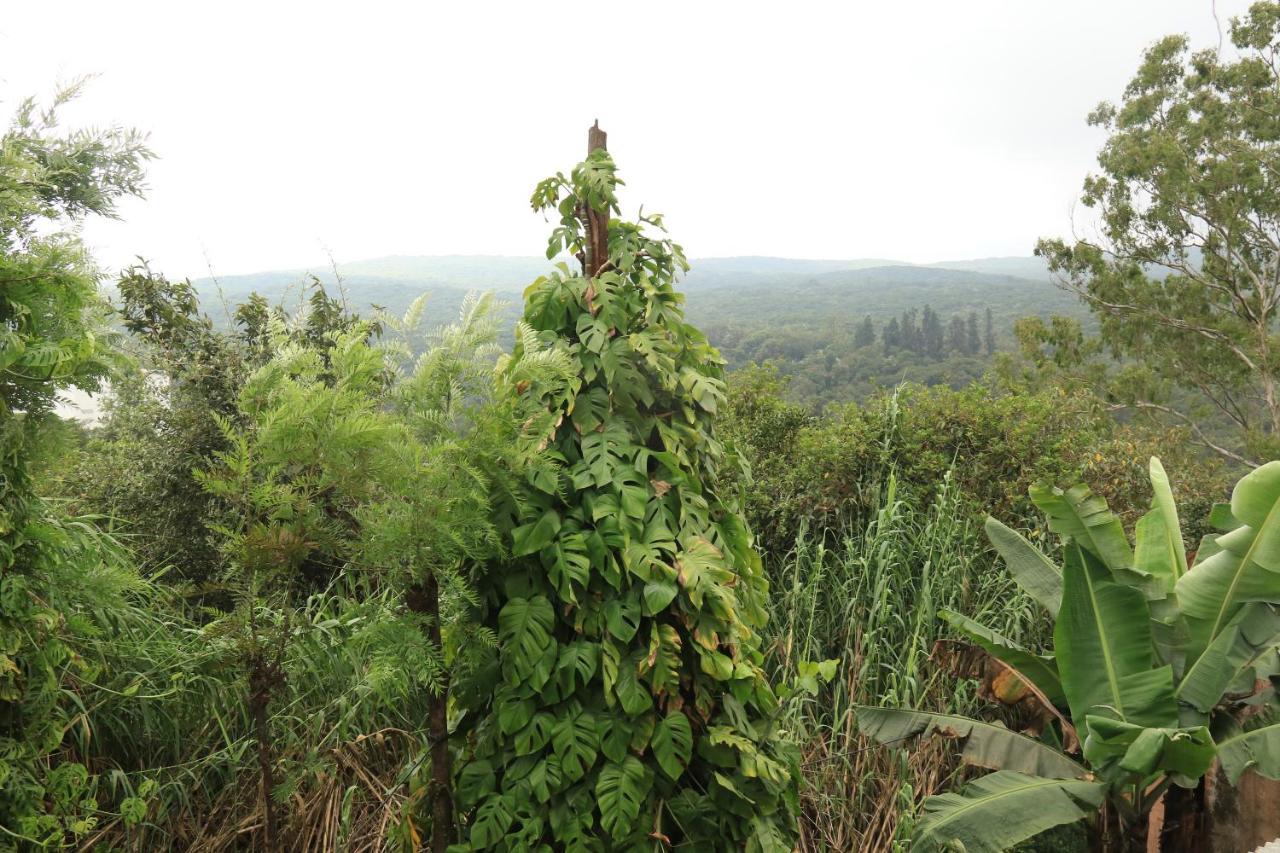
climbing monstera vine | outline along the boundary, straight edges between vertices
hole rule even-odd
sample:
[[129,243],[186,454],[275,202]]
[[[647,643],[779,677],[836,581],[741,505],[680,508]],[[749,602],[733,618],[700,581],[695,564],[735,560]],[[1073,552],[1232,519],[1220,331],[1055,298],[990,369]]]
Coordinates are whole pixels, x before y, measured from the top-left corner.
[[[793,753],[773,724],[777,700],[762,670],[757,631],[765,620],[766,583],[752,538],[721,478],[735,459],[716,438],[714,418],[723,401],[722,360],[698,330],[685,321],[675,280],[688,267],[680,247],[665,236],[660,216],[619,219],[615,163],[600,147],[567,176],[561,173],[539,184],[531,200],[535,209],[559,214],[546,256],[575,255],[582,271],[563,263],[525,290],[524,333],[569,355],[576,375],[566,386],[512,382],[513,392],[536,404],[525,424],[555,465],[530,468],[521,489],[502,504],[500,525],[509,532],[511,556],[481,580],[501,649],[492,665],[456,690],[468,752],[457,778],[457,800],[465,816],[465,850],[790,850],[795,825],[797,769]],[[517,370],[526,348],[518,340],[505,370]]]

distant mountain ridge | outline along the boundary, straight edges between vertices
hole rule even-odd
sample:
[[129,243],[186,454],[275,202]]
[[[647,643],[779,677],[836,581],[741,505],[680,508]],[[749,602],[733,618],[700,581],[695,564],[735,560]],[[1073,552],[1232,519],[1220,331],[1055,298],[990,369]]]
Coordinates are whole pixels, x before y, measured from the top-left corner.
[[[374,280],[383,284],[402,282],[419,287],[428,286],[520,292],[535,278],[553,268],[553,262],[537,256],[447,255],[429,256],[395,255],[338,264],[338,274],[347,281]],[[1031,257],[1001,257],[919,264],[888,259],[798,259],[764,256],[734,256],[691,259],[691,270],[684,283],[687,288],[782,276],[799,276],[886,267],[906,267],[916,269],[950,269],[1047,281],[1048,271],[1042,259]],[[335,280],[332,267],[322,266],[203,278],[194,282],[202,292],[214,292],[218,283],[229,297],[261,288],[276,291],[290,284],[303,284],[311,274],[328,283]]]
[[[914,264],[884,259],[831,260],[744,256],[691,259],[691,271],[679,287],[686,293],[690,320],[706,326],[714,342],[719,331],[730,327],[820,324],[824,328],[846,328],[867,314],[878,320],[926,305],[943,314],[991,310],[1006,328],[1018,316],[1055,313],[1084,314],[1075,297],[1053,285],[1042,258],[1008,257]],[[377,305],[399,315],[419,294],[428,293],[427,323],[452,321],[468,291],[494,290],[507,305],[505,311],[513,319],[519,311],[522,291],[532,280],[554,268],[554,262],[535,256],[441,256],[388,256],[338,265],[336,277],[332,268],[287,270],[199,279],[195,284],[215,322],[229,322],[229,314],[218,303],[234,306],[256,291],[273,303],[297,306],[306,298],[313,275],[333,294],[341,294],[357,312]]]

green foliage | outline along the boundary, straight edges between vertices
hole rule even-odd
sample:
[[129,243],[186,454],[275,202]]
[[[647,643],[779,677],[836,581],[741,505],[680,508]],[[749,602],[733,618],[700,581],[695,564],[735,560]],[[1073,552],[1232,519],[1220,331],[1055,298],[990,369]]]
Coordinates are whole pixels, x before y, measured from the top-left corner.
[[[928,841],[941,838],[975,853],[1000,853],[1015,844],[1049,829],[1084,819],[1101,803],[1104,787],[1098,783],[1076,779],[1063,780],[1038,778],[1015,772],[1002,770],[982,777],[970,784],[964,794],[945,793],[926,801],[924,819],[919,828],[923,838],[912,847],[925,847]],[[995,814],[1010,816],[1004,820],[992,820]]]
[[[226,446],[196,478],[228,508],[220,532],[225,576],[240,607],[223,619],[229,635],[239,635],[250,683],[250,705],[265,705],[288,688],[280,677],[290,644],[300,637],[291,615],[298,590],[337,570],[362,570],[404,597],[405,611],[378,628],[385,652],[374,659],[369,677],[383,688],[429,695],[425,710],[443,709],[451,673],[488,659],[495,637],[466,617],[478,603],[465,570],[502,552],[490,515],[490,494],[502,491],[502,470],[522,463],[512,424],[515,414],[493,372],[495,328],[490,297],[469,300],[458,323],[435,332],[426,351],[413,362],[403,341],[380,346],[373,336],[383,328],[413,334],[422,314],[421,301],[401,320],[382,316],[372,323],[353,322],[328,299],[314,300],[302,323],[246,306],[263,319],[253,335],[272,356],[246,378],[237,403],[238,424],[222,420]],[[551,388],[564,361],[545,358],[532,340],[525,372]],[[271,625],[257,618],[262,607],[284,615]],[[429,737],[446,738],[442,713]],[[427,727],[430,713],[424,713],[417,726]]]
[[[254,296],[235,309],[235,329],[219,329],[201,313],[192,283],[172,281],[142,265],[126,269],[117,283],[120,318],[129,335],[123,343],[134,359],[113,374],[109,393],[104,394],[104,422],[91,431],[80,452],[73,455],[55,486],[81,510],[113,517],[144,565],[171,566],[174,575],[197,584],[216,585],[222,572],[221,535],[213,528],[226,508],[192,476],[214,454],[229,448],[222,420],[241,425],[240,394],[251,373],[271,359],[271,345],[287,343],[313,350],[324,364],[335,333],[351,330],[361,322],[369,335],[379,330],[376,324],[354,317],[316,284],[302,310],[291,317]],[[333,573],[315,566],[306,568],[306,575],[318,586],[325,585]],[[226,603],[215,591],[213,600]]]
[[[1280,214],[1275,186],[1280,128],[1273,119],[1279,97],[1275,86],[1274,54],[1280,39],[1280,5],[1260,1],[1230,26],[1234,54],[1208,49],[1189,53],[1186,36],[1169,36],[1150,47],[1118,106],[1104,102],[1088,119],[1111,134],[1098,157],[1102,172],[1085,179],[1083,202],[1099,212],[1101,240],[1067,244],[1059,240],[1042,240],[1036,249],[1095,312],[1106,349],[1125,360],[1106,385],[1119,402],[1188,427],[1204,445],[1238,463],[1276,456],[1280,408],[1274,355],[1276,306],[1275,235]],[[1206,422],[1210,412],[1229,427],[1224,436]]]
[[[565,383],[514,382],[511,393],[537,406],[524,425],[558,467],[532,473],[499,518],[512,543],[512,559],[492,567],[484,581],[487,610],[501,641],[497,662],[466,689],[468,716],[475,718],[468,761],[493,767],[495,783],[471,804],[468,840],[473,849],[637,849],[657,843],[713,849],[785,850],[794,829],[794,765],[772,717],[779,706],[762,668],[757,633],[765,623],[763,570],[723,477],[733,458],[715,437],[714,415],[725,403],[719,358],[700,333],[684,321],[673,280],[685,265],[680,248],[659,234],[660,217],[643,216],[637,224],[608,218],[608,255],[594,275],[575,275],[564,265],[526,290],[525,320],[529,325],[503,370],[520,371],[536,339],[568,358],[574,378]],[[561,174],[538,185],[533,206],[559,212],[547,257],[566,251],[586,260],[588,209],[606,218],[616,211],[614,164],[599,150],[567,176]]]
[[[1032,496],[1066,544],[1060,577],[1044,571],[1044,559],[1028,559],[1026,543],[1011,540],[999,524],[988,524],[1010,554],[1013,574],[1042,602],[1056,603],[1053,656],[1034,658],[1013,643],[983,643],[983,648],[1034,690],[1057,723],[1052,743],[1080,749],[1084,763],[1064,767],[1043,758],[1044,743],[1013,733],[972,724],[939,723],[908,710],[867,708],[858,717],[868,733],[884,742],[934,733],[961,739],[966,762],[998,770],[958,794],[948,794],[926,803],[926,816],[915,832],[918,847],[943,847],[958,840],[969,849],[1002,849],[1053,825],[1082,819],[1105,800],[1121,831],[1144,830],[1147,811],[1171,784],[1193,789],[1218,756],[1234,782],[1247,766],[1270,778],[1280,778],[1280,727],[1273,721],[1278,699],[1271,677],[1280,673],[1280,559],[1270,527],[1280,515],[1280,461],[1257,468],[1237,484],[1230,504],[1214,514],[1224,533],[1210,538],[1189,570],[1166,473],[1157,459],[1151,459],[1153,507],[1136,528],[1137,543],[1131,548],[1119,519],[1085,487],[1033,490]],[[975,624],[965,634],[994,633]],[[1028,810],[1043,819],[1026,820]]]
[[[1102,345],[1069,321],[1025,322],[1026,360],[1052,364],[1065,386],[1034,386],[1012,369],[977,384],[1013,315],[1050,308],[1048,284],[930,270],[837,272],[810,285],[694,289],[695,304],[724,306],[712,330],[732,362],[774,357],[779,365],[723,376],[720,355],[687,319],[673,282],[687,265],[657,216],[621,220],[615,166],[604,152],[538,186],[533,203],[555,219],[547,259],[579,258],[529,287],[510,357],[496,346],[504,309],[487,298],[463,300],[459,323],[426,336],[420,299],[400,318],[359,319],[314,279],[296,316],[253,294],[216,322],[202,315],[194,286],[133,267],[119,279],[119,317],[134,364],[118,359],[88,257],[57,228],[138,188],[138,140],[119,131],[61,139],[26,106],[0,157],[0,263],[9,338],[0,343],[4,451],[0,570],[0,829],[44,842],[145,850],[236,846],[274,804],[307,849],[416,849],[454,824],[433,805],[455,800],[465,849],[550,849],[885,849],[946,836],[993,849],[1108,803],[1108,813],[1134,823],[1161,788],[1190,782],[1215,755],[1233,780],[1252,767],[1273,775],[1280,741],[1274,710],[1238,715],[1242,703],[1275,704],[1255,683],[1276,673],[1272,505],[1280,501],[1280,478],[1267,468],[1243,482],[1189,571],[1183,541],[1224,488],[1219,469],[1185,449],[1187,436],[1221,431],[1205,419],[1165,433],[1111,419],[1108,408],[1129,398],[1085,393],[1110,377]],[[113,367],[107,422],[88,431],[63,472],[32,470],[56,433],[46,415],[59,387],[95,388]],[[199,584],[200,604],[138,581],[117,541],[35,499],[33,481],[63,490],[75,509],[106,513],[144,561]],[[1177,483],[1154,468],[1151,507],[1133,461],[1168,440]],[[872,743],[938,736],[961,740],[959,761],[938,748],[908,757]],[[1129,388],[1150,386],[1156,362],[1133,348],[1124,369]],[[1067,544],[1050,560],[1043,528],[1024,529],[1034,501]],[[960,761],[996,770],[965,792],[932,797],[961,776]],[[972,683],[977,649],[1017,672]],[[1084,476],[1100,479],[1099,495],[1028,486]],[[978,506],[1000,515],[987,530],[1005,565],[978,542]],[[1270,45],[1270,18],[1256,10],[1244,37]],[[864,304],[865,285],[893,283],[892,306]],[[979,695],[1003,700],[994,719],[971,720]],[[816,414],[808,402],[870,396],[864,403]],[[991,822],[998,803],[1019,804],[1021,821]],[[1195,393],[1161,383],[1157,389],[1180,406]],[[765,532],[770,564],[759,558],[751,529]],[[1056,619],[1055,655],[1036,654]],[[1212,85],[1235,85],[1215,58]],[[450,749],[461,758],[448,789]]]
[[1145,512],[1149,486],[1141,467],[1156,446],[1171,447],[1178,488],[1187,498],[1188,536],[1202,533],[1201,519],[1230,486],[1217,462],[1203,459],[1184,434],[1117,424],[1089,394],[1055,389],[969,387],[962,390],[906,386],[863,403],[830,410],[824,418],[814,418],[802,407],[784,401],[784,386],[775,371],[758,368],[731,374],[725,431],[749,462],[755,481],[747,487],[745,506],[750,523],[773,552],[785,553],[804,524],[817,531],[862,524],[877,500],[875,490],[892,470],[901,491],[928,501],[950,470],[975,517],[991,513],[1009,522],[1030,522],[1035,512],[1026,492],[1033,483],[1088,478],[1102,484],[1107,497],[1128,522]]
[[[954,611],[990,625],[1010,644],[1033,645],[1047,638],[1049,627],[1032,600],[1020,591],[993,555],[981,547],[981,532],[966,507],[955,476],[946,476],[935,497],[902,491],[888,474],[874,493],[873,511],[837,531],[806,533],[784,557],[769,561],[771,617],[766,630],[767,665],[776,683],[804,684],[806,675],[827,669],[833,679],[790,694],[785,701],[785,725],[807,744],[802,794],[805,849],[888,850],[909,833],[921,800],[951,783],[957,763],[942,751],[921,752],[910,759],[879,745],[858,728],[855,718],[858,705],[902,705],[926,714],[953,716],[977,713],[983,686],[974,684],[966,667],[948,661],[950,627],[936,616]],[[1026,712],[1011,707],[1001,714],[1013,726]]]
[[[257,759],[253,720],[244,695],[242,639],[223,622],[196,622],[186,617],[159,585],[122,601],[107,599],[85,612],[95,630],[79,635],[83,655],[96,676],[82,687],[90,698],[79,720],[69,728],[63,745],[66,756],[96,770],[94,848],[143,851],[230,847],[246,841],[245,826],[261,825],[261,803],[256,796]],[[330,589],[294,602],[287,613],[259,607],[260,625],[292,625],[281,666],[284,685],[270,711],[275,788],[280,804],[288,804],[290,838],[312,838],[318,847],[355,850],[413,849],[411,825],[400,816],[412,813],[412,795],[421,785],[421,714],[431,690],[422,670],[426,641],[415,625],[404,631],[402,596],[398,590],[378,588],[356,572],[341,576]],[[145,818],[131,827],[124,823],[126,813],[145,807]]]
[[698,303],[697,317],[706,317],[709,338],[722,350],[731,369],[743,369],[754,363],[768,363],[788,378],[788,397],[817,409],[865,399],[903,382],[959,389],[980,380],[991,365],[992,351],[985,350],[978,334],[978,313],[973,310],[954,314],[946,322],[926,303],[922,310],[915,304],[877,326],[869,314],[855,324],[857,304],[832,303],[813,298],[808,288],[788,293],[780,287],[776,299],[803,305],[813,314],[791,324],[781,323],[776,316],[787,309],[783,305],[771,306],[775,311],[741,311],[736,290],[730,300],[722,290],[716,302]]
[[[523,442],[513,442],[521,407],[493,371],[491,299],[471,300],[459,322],[432,333],[430,349],[412,361],[402,340],[384,342],[369,336],[374,324],[349,324],[347,314],[322,321],[333,330],[318,339],[301,333],[308,319],[267,311],[260,332],[268,358],[248,376],[239,391],[234,421],[224,419],[225,446],[197,477],[226,508],[218,525],[223,584],[235,590],[235,611],[202,614],[199,626],[155,599],[137,627],[117,628],[111,667],[134,676],[145,697],[107,700],[91,720],[98,737],[82,751],[136,781],[140,773],[157,776],[163,787],[143,804],[155,822],[126,836],[139,849],[183,849],[194,842],[184,821],[196,814],[206,839],[236,839],[242,821],[260,821],[262,802],[247,796],[265,730],[273,800],[283,812],[289,837],[310,834],[342,849],[412,848],[421,841],[421,802],[430,788],[427,709],[444,702],[451,675],[490,659],[498,637],[470,619],[478,602],[467,577],[469,563],[490,558],[500,549],[489,519],[491,495],[511,490],[503,481],[511,469],[525,472]],[[568,365],[530,339],[527,362],[510,376],[551,386]],[[439,613],[414,608],[413,589],[433,576],[442,588]],[[408,336],[421,317],[421,305],[403,320],[380,316],[375,325]],[[310,595],[309,566],[337,577],[327,591]],[[120,810],[140,808],[124,784]],[[342,809],[324,806],[330,796],[343,798]]]
[[66,387],[96,390],[113,358],[96,271],[74,230],[90,215],[110,216],[117,198],[140,191],[142,162],[149,156],[136,133],[117,129],[63,134],[57,130],[55,110],[78,92],[75,87],[60,93],[50,108],[38,113],[33,101],[22,102],[10,127],[0,138],[0,825],[6,846],[58,844],[85,835],[94,825],[90,804],[96,780],[80,763],[58,761],[58,751],[77,711],[74,696],[84,680],[92,680],[94,669],[81,655],[82,609],[119,603],[138,582],[121,559],[118,545],[81,520],[64,518],[34,493],[32,479],[56,397]]

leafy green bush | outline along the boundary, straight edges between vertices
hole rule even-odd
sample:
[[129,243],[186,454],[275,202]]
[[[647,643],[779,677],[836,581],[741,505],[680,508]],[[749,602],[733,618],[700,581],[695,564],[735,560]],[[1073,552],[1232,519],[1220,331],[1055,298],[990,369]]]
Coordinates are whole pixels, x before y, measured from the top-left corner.
[[781,380],[767,370],[758,369],[730,374],[727,434],[749,460],[755,477],[744,503],[751,523],[774,553],[784,553],[803,525],[821,531],[861,523],[878,500],[875,491],[892,471],[902,494],[929,500],[950,471],[969,509],[978,517],[990,513],[1011,522],[1034,524],[1034,509],[1026,496],[1031,484],[1092,477],[1127,521],[1141,514],[1144,501],[1143,462],[1161,442],[1170,447],[1180,488],[1197,520],[1186,531],[1191,538],[1202,531],[1199,512],[1224,497],[1230,484],[1220,462],[1202,457],[1177,431],[1155,431],[1115,422],[1091,396],[1067,394],[1055,388],[1014,393],[977,385],[960,390],[907,385],[863,403],[840,408],[821,418],[807,418],[800,407],[784,402]]
[[60,93],[53,107],[39,114],[30,100],[20,106],[13,124],[0,138],[0,828],[5,846],[59,844],[91,830],[93,777],[83,765],[59,761],[57,753],[78,711],[76,691],[89,688],[96,670],[81,654],[77,630],[90,627],[83,610],[120,604],[138,581],[116,545],[82,520],[67,518],[34,493],[32,474],[44,450],[42,428],[53,419],[52,409],[61,388],[97,389],[113,358],[104,306],[97,289],[99,275],[74,230],[87,215],[111,215],[115,199],[141,190],[141,163],[149,156],[136,133],[119,129],[61,134],[56,127],[57,108],[75,94],[75,89]]

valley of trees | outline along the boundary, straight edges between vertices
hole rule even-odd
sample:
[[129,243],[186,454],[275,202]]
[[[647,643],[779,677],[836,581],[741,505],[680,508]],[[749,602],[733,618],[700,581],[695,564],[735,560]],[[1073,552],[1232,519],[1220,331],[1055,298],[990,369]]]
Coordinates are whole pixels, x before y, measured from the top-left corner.
[[[829,405],[861,400],[904,382],[960,388],[980,379],[993,365],[992,353],[1016,348],[1016,323],[1025,318],[1063,316],[1089,323],[1087,309],[1071,294],[1052,284],[1046,263],[1034,258],[983,259],[922,267],[885,261],[799,261],[765,258],[696,259],[682,284],[689,316],[713,341],[731,369],[769,361],[791,380],[786,394],[818,411]],[[425,291],[433,313],[454,316],[472,287],[495,290],[500,319],[511,324],[518,318],[521,300],[509,277],[535,277],[547,261],[534,258],[461,257],[387,258],[334,266],[325,270],[266,273],[198,280],[194,284],[217,326],[230,327],[236,305],[256,293],[272,303],[300,307],[317,285],[344,298],[356,311],[380,308],[400,315]],[[926,339],[924,310],[937,315]],[[975,321],[978,345],[973,346]]]
[[[79,89],[19,107],[0,148],[0,850],[581,851],[1211,851],[1248,850],[1280,833],[1280,490],[1277,308],[1280,304],[1280,3],[1260,2],[1230,27],[1231,59],[1171,36],[1149,49],[1121,101],[1090,116],[1110,134],[1083,197],[1100,214],[1102,242],[1041,241],[1036,257],[926,266],[749,258],[690,263],[659,214],[622,215],[623,180],[597,126],[582,162],[537,184],[530,205],[550,221],[545,259],[383,259],[312,277],[289,273],[189,282],[140,264],[107,277],[81,241],[78,227],[144,191],[149,151],[136,131],[63,129],[58,111]],[[69,392],[97,394],[102,416],[86,423],[59,415]]]

